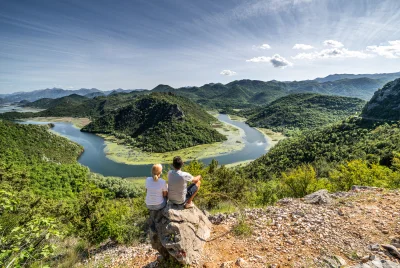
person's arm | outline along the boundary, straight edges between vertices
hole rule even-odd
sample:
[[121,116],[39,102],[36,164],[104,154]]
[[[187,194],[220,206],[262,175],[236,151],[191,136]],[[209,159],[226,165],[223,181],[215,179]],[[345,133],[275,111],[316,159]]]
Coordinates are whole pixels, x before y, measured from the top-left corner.
[[196,175],[198,176],[195,176],[192,180],[193,183],[196,183],[202,179],[201,175]]
[[166,182],[163,188],[163,197],[167,197],[168,195],[168,185]]

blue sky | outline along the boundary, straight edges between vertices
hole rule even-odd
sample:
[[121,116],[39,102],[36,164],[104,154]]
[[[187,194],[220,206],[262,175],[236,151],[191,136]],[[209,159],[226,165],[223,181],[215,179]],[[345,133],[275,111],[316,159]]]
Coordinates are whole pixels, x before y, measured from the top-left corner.
[[105,90],[117,88],[152,88],[161,83],[176,87],[198,85],[213,82],[226,83],[236,79],[281,80],[298,80],[311,79],[334,73],[375,73],[400,71],[400,0],[257,0],[251,1],[203,0],[127,1],[83,0],[0,0],[0,93],[32,90],[55,87],[74,89],[94,87]]

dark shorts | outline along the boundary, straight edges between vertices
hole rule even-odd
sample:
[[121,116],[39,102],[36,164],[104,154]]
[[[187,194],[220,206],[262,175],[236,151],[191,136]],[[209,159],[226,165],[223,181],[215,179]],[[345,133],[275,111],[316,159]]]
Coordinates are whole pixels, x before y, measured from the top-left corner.
[[192,184],[187,188],[186,201],[192,197],[198,190],[198,188],[196,184],[194,183]]

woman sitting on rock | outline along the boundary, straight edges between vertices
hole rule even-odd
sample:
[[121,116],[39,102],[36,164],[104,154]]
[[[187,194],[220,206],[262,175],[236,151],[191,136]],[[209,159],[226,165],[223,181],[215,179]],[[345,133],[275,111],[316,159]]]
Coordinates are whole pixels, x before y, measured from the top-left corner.
[[145,184],[146,190],[146,200],[145,198],[146,205],[149,210],[159,210],[165,207],[167,203],[168,187],[166,181],[161,178],[162,168],[162,164],[155,164],[152,168],[152,177],[148,177]]

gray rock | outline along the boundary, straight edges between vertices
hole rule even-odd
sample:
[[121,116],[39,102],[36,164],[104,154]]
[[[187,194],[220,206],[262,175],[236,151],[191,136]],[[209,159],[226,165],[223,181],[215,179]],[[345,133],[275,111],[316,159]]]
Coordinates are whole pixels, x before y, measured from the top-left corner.
[[400,260],[400,253],[397,249],[397,248],[392,245],[385,244],[380,246],[384,247],[383,248],[387,250],[390,254],[391,255],[396,258]]
[[373,251],[379,251],[380,250],[380,246],[377,244],[373,244],[369,245],[370,250]]
[[323,263],[323,267],[336,268],[346,265],[348,263],[340,256],[336,256],[338,255],[330,257],[325,257],[322,259]]
[[400,249],[400,238],[394,238],[393,240],[392,238],[391,245],[392,245],[397,248]]
[[334,256],[334,257],[340,266],[348,265],[347,264],[347,263],[341,256],[337,256],[338,255]]
[[277,201],[278,204],[287,205],[292,203],[293,202],[293,198],[284,198]]
[[235,263],[238,267],[240,267],[244,268],[249,267],[248,263],[242,258],[238,258]]
[[215,215],[209,215],[208,218],[212,224],[220,224],[225,221],[227,217],[225,217],[227,216],[221,213],[219,213]]
[[332,200],[328,191],[328,190],[323,189],[308,195],[304,197],[304,201],[305,203],[314,204],[328,204],[332,202]]
[[376,190],[381,189],[377,187],[365,186],[353,185],[351,189],[353,191],[368,190]]
[[152,247],[158,251],[164,257],[172,256],[179,262],[182,264],[189,265],[194,263],[198,263],[201,258],[202,251],[205,243],[210,236],[212,227],[211,223],[203,212],[196,207],[189,209],[185,209],[181,206],[168,203],[164,209],[157,211],[151,211],[149,221],[150,229],[149,234]]
[[360,264],[353,266],[349,267],[352,268],[400,268],[400,265],[393,262],[389,260],[381,260],[377,258],[375,260],[367,262],[367,263]]

